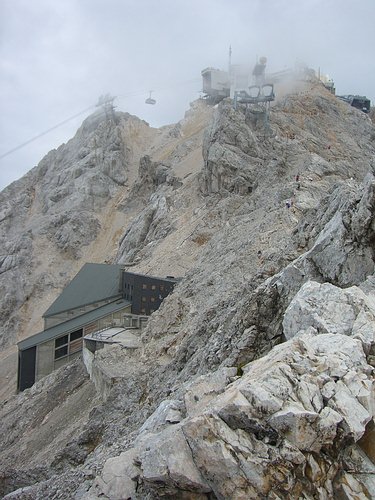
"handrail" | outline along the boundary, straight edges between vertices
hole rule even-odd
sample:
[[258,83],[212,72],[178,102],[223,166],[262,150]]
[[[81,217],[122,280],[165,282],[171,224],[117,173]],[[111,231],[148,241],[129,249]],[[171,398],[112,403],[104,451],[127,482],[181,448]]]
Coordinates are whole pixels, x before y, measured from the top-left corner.
[[[131,314],[127,314],[123,316],[122,320],[116,320],[121,322],[119,324],[115,324],[118,322],[113,321],[103,328],[100,329],[86,335],[84,336],[86,337],[90,336],[94,340],[104,340],[108,339],[102,333],[112,328],[121,328],[125,330],[128,329],[136,329],[140,327],[141,322],[148,321],[149,317],[148,316]],[[138,320],[138,326],[128,325],[124,324],[126,319],[133,320],[134,318]]]

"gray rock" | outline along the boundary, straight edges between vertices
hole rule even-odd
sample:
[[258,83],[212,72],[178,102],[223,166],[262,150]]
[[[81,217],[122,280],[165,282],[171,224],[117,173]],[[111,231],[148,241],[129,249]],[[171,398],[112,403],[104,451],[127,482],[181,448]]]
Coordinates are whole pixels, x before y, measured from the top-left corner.
[[142,434],[157,433],[164,428],[171,424],[178,423],[181,419],[181,411],[183,411],[183,405],[181,401],[175,400],[166,400],[161,403],[157,409],[145,422],[140,429],[138,439],[142,439]]
[[303,285],[286,310],[283,322],[283,329],[285,337],[289,339],[311,327],[318,333],[338,333],[344,335],[349,335],[361,339],[364,347],[368,353],[375,340],[375,303],[369,298],[357,287],[342,289],[328,283],[320,283],[309,281]]
[[[371,416],[358,399],[358,393],[351,389],[347,375],[350,371],[372,385],[371,378],[360,343],[354,339],[338,334],[304,335],[289,341],[270,352],[265,358],[247,365],[243,376],[228,386],[225,392],[215,398],[201,413],[183,420],[179,425],[189,444],[193,459],[204,479],[218,498],[229,498],[246,495],[256,498],[270,493],[270,488],[281,497],[294,496],[301,479],[311,493],[320,491],[320,495],[330,497],[331,487],[325,483],[326,467],[333,467],[328,457],[326,465],[322,459],[318,464],[308,452],[320,453],[323,447],[326,451],[333,445],[338,446],[347,439],[358,441],[363,434]],[[143,443],[140,458],[143,475],[140,479],[150,485],[155,482],[160,492],[168,490],[173,481],[170,475],[170,464],[166,459],[166,450],[174,458],[175,446],[184,449],[181,433],[173,443],[173,429],[169,428]],[[296,465],[308,462],[314,470],[308,487],[308,479]],[[329,395],[323,388],[333,383],[333,392]],[[194,491],[192,484],[185,483],[184,489]],[[341,375],[338,374],[337,365],[342,365]],[[323,391],[318,404],[314,401]],[[273,477],[272,487],[269,481],[269,477]],[[315,404],[316,411],[309,409]]]
[[[117,113],[114,120],[107,120],[103,113],[98,112],[85,120],[73,139],[47,154],[36,167],[20,180],[5,188],[0,194],[0,281],[3,292],[0,302],[2,322],[0,333],[0,343],[8,345],[15,341],[21,318],[18,311],[29,298],[38,299],[55,287],[60,288],[66,284],[67,276],[63,280],[58,273],[68,268],[74,276],[75,261],[83,256],[86,247],[97,238],[101,229],[100,214],[111,200],[127,182],[132,160],[130,140],[125,131],[130,121],[137,127],[143,122],[129,114]],[[36,285],[42,272],[51,272],[50,282],[45,289]]]
[[[1,208],[2,257],[6,332],[15,332],[22,316],[12,313],[18,307],[26,322],[46,298],[52,299],[85,259],[112,259],[133,265],[134,272],[185,275],[182,281],[151,317],[141,339],[140,350],[107,349],[96,355],[101,367],[110,373],[106,402],[98,400],[79,375],[62,370],[1,407],[1,432],[5,438],[0,459],[2,470],[10,463],[19,471],[43,463],[48,477],[13,484],[14,488],[29,486],[34,498],[98,496],[90,488],[95,475],[103,496],[103,471],[108,460],[139,445],[136,460],[111,464],[121,468],[121,475],[108,480],[116,489],[124,487],[141,500],[165,496],[198,500],[212,496],[219,498],[333,498],[337,492],[353,497],[361,493],[362,475],[353,473],[353,461],[347,461],[352,449],[371,442],[371,420],[373,413],[372,351],[365,342],[373,328],[369,303],[374,300],[373,256],[373,174],[364,180],[374,153],[372,124],[364,114],[347,107],[316,82],[276,103],[269,112],[269,130],[251,120],[243,105],[235,112],[228,100],[209,112],[209,105],[198,103],[181,124],[156,130],[125,114],[106,124],[97,114],[85,121],[74,142],[50,153],[38,168],[6,191]],[[283,314],[305,283],[313,281],[343,288],[345,325],[332,306],[316,305],[321,318],[306,306],[305,332],[283,343]],[[356,285],[366,297],[363,303],[352,289]],[[205,127],[206,132],[202,156],[199,149]],[[136,171],[143,156],[142,167],[136,180]],[[213,122],[207,127],[207,118],[214,113]],[[178,409],[170,401],[185,402]],[[319,326],[330,332],[317,335]],[[78,227],[81,214],[86,227]]]
[[133,448],[120,454],[120,456],[111,458],[105,463],[101,476],[96,479],[88,494],[84,498],[99,498],[104,496],[112,500],[121,500],[131,498],[135,498],[137,486],[137,479],[140,474],[140,469],[135,464],[138,458],[138,450]]
[[184,435],[181,429],[168,428],[161,434],[151,437],[141,451],[139,456],[142,470],[142,478],[145,482],[157,486],[159,482],[168,487],[168,491],[175,491],[176,495],[179,490],[184,490],[201,493],[209,492],[210,488],[202,477],[194,462],[191,452]]

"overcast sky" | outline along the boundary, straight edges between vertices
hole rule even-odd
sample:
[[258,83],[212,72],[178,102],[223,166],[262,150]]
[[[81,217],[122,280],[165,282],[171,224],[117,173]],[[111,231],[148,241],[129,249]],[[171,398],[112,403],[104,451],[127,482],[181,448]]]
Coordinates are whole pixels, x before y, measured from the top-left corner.
[[[156,127],[181,120],[191,101],[197,98],[201,89],[201,70],[208,66],[227,69],[228,47],[232,45],[232,63],[253,63],[257,55],[267,55],[269,71],[291,67],[297,59],[305,61],[307,65],[330,75],[335,81],[338,94],[354,93],[367,96],[375,102],[375,68],[373,56],[375,44],[375,0],[31,0],[0,0],[0,156],[63,121],[95,104],[101,94],[108,93],[119,97],[115,102],[117,109],[135,114]],[[0,189],[21,176],[38,163],[48,151],[69,140],[90,111],[86,111],[76,118],[0,160]],[[153,96],[157,101],[155,107],[145,104],[149,89],[155,90]]]

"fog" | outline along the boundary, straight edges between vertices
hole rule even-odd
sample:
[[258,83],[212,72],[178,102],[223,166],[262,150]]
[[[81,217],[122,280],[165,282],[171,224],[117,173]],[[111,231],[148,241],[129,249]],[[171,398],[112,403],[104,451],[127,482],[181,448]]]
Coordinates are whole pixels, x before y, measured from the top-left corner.
[[[147,121],[151,126],[158,127],[182,119],[191,101],[199,97],[201,86],[201,70],[208,66],[227,69],[229,44],[232,46],[232,63],[254,63],[257,56],[267,56],[269,71],[276,71],[294,65],[296,60],[304,61],[308,66],[328,74],[334,79],[338,94],[363,94],[375,101],[375,70],[372,61],[375,33],[374,26],[375,0],[235,0],[157,0],[0,0],[0,61],[1,73],[0,156],[84,110],[79,116],[0,159],[0,189],[21,176],[37,164],[46,153],[72,137],[84,118],[92,111],[100,95],[107,93],[118,97],[115,102],[116,109],[134,114]],[[151,89],[157,102],[155,106],[144,104]]]

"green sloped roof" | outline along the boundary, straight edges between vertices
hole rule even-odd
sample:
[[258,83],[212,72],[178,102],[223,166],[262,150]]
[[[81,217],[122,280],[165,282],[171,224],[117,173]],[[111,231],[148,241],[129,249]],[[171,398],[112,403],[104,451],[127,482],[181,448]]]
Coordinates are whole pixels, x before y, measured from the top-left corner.
[[60,295],[44,313],[43,317],[48,317],[62,312],[110,298],[115,297],[121,293],[119,288],[120,284],[120,271],[123,266],[116,264],[111,265],[107,264],[100,264],[86,263],[68,285],[64,289]]
[[19,350],[24,350],[34,346],[48,341],[81,328],[85,325],[97,320],[131,305],[131,302],[121,299],[115,301],[64,322],[45,330],[19,342],[18,345]]

